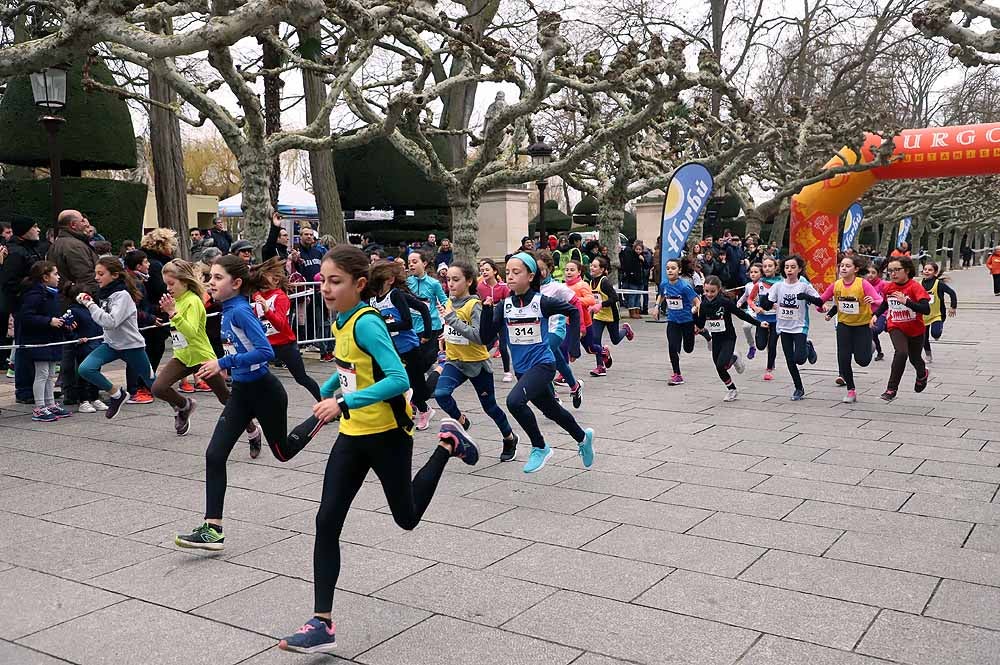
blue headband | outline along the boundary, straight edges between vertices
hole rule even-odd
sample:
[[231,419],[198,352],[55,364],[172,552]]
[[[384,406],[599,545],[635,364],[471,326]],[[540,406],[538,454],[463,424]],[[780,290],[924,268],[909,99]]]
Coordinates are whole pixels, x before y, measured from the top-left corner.
[[538,273],[537,262],[528,254],[523,252],[519,252],[511,257],[511,259],[517,259],[524,263],[531,273]]

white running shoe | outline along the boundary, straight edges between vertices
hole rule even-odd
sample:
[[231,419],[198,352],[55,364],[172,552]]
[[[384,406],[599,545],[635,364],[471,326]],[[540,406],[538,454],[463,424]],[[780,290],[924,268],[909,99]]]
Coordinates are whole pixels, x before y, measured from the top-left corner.
[[510,372],[505,372],[503,376],[502,381],[504,383],[509,383],[513,381],[513,374]]
[[738,355],[735,356],[734,366],[738,374],[742,374],[745,370],[746,366],[744,360]]
[[94,413],[98,410],[88,401],[81,401],[78,407],[78,412],[83,413]]
[[98,411],[106,411],[108,408],[108,406],[100,400],[91,400],[91,405]]
[[736,400],[738,396],[737,388],[733,388],[728,390],[727,396],[722,400],[725,402],[731,402]]

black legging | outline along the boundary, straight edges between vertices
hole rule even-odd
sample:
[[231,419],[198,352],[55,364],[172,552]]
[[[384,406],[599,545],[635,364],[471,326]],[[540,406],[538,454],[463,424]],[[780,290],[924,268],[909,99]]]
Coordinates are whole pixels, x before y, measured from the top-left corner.
[[301,447],[289,445],[286,439],[288,404],[287,395],[280,381],[269,373],[260,378],[249,382],[234,381],[231,394],[217,422],[206,452],[206,519],[222,519],[227,482],[226,463],[232,450],[253,419],[257,419],[274,457],[280,461],[287,461],[300,451]]
[[668,352],[673,373],[679,375],[681,374],[680,365],[680,352],[683,347],[685,353],[692,353],[695,345],[694,322],[692,321],[680,323],[668,321],[666,327],[666,333],[668,344]]
[[852,357],[857,364],[862,367],[867,367],[872,359],[872,338],[870,325],[864,324],[855,326],[838,323],[836,330],[838,366],[840,377],[844,379],[848,390],[856,390],[852,365]]
[[804,390],[800,374],[797,365],[803,365],[807,361],[809,350],[809,343],[806,333],[797,333],[781,332],[780,337],[783,353],[785,357],[789,373],[793,380],[794,385],[797,390]]
[[[438,341],[444,331],[440,329],[418,333],[418,337],[426,338],[427,342],[422,342],[418,348],[421,352],[423,364],[425,371],[436,363],[439,350],[439,345]],[[402,358],[404,354],[400,354]]]
[[539,429],[536,418],[528,405],[529,401],[536,406],[546,418],[556,423],[578,443],[584,441],[586,435],[573,416],[560,405],[553,392],[552,385],[556,370],[554,364],[539,364],[518,375],[518,381],[507,396],[506,402],[507,410],[517,421],[530,438],[533,447],[545,448],[545,440]]
[[294,342],[273,347],[275,358],[286,366],[292,376],[298,384],[306,389],[314,398],[318,402],[322,399],[319,387],[316,381],[307,374],[298,344]]
[[498,341],[499,350],[501,355],[503,370],[506,374],[511,371],[511,362],[509,348],[502,337]]
[[428,408],[427,401],[432,394],[428,388],[426,377],[427,369],[431,366],[426,363],[425,351],[420,347],[416,347],[407,352],[400,354],[413,392],[411,400],[414,406],[421,412],[426,412]]
[[943,330],[944,320],[938,320],[926,326],[925,329],[923,347],[924,351],[931,353],[931,339],[938,340],[942,336]]
[[736,388],[728,369],[736,362],[736,357],[734,353],[736,344],[736,336],[719,336],[713,335],[712,344],[712,358],[720,378],[727,387],[731,389]]
[[775,328],[775,323],[771,322],[767,327],[761,326],[757,327],[755,333],[755,343],[757,350],[762,350],[767,349],[767,360],[766,369],[772,370],[775,368],[778,334]]
[[889,381],[887,387],[889,391],[897,391],[908,359],[915,369],[918,378],[926,376],[926,366],[922,356],[923,334],[911,337],[906,335],[901,329],[890,329],[888,333],[894,349],[894,353],[891,365]]
[[320,507],[316,516],[316,531],[313,562],[314,568],[314,612],[327,613],[331,611],[340,569],[340,535],[351,504],[370,470],[375,472],[380,481],[395,522],[403,529],[410,530],[416,527],[429,504],[449,458],[449,452],[439,446],[411,481],[413,438],[400,428],[388,432],[362,436],[338,435],[326,467]]

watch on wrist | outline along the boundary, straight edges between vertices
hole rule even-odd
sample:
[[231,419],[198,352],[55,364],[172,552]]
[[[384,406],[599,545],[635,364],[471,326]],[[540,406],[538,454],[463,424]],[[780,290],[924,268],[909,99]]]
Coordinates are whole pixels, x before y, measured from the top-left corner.
[[341,417],[344,419],[350,419],[350,410],[345,399],[342,395],[337,397],[337,403],[341,411]]

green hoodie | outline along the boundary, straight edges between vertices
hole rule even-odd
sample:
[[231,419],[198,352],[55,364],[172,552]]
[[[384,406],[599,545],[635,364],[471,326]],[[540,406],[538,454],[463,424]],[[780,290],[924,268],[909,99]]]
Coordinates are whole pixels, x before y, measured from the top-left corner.
[[204,304],[200,297],[192,291],[186,291],[176,299],[176,310],[174,315],[170,320],[172,328],[171,335],[173,342],[173,356],[187,367],[194,367],[210,360],[215,360],[216,356],[206,334],[206,322],[207,316]]

